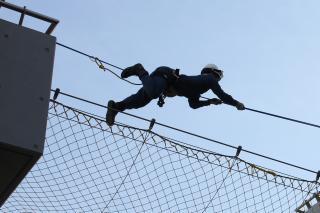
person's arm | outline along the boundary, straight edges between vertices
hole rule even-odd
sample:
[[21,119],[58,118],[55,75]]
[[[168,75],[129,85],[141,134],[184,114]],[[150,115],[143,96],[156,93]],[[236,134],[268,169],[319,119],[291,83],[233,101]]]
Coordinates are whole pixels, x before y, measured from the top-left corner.
[[211,89],[212,89],[213,93],[219,97],[223,102],[229,105],[235,106],[238,110],[244,110],[245,108],[245,106],[240,102],[236,100],[230,95],[224,92],[221,87],[218,83],[217,81],[216,83],[214,83]]
[[191,98],[188,98],[189,106],[194,109],[201,108],[199,107],[209,106],[211,104],[217,105],[222,103],[222,101],[218,99],[215,98],[207,100],[199,100],[199,97],[195,97]]

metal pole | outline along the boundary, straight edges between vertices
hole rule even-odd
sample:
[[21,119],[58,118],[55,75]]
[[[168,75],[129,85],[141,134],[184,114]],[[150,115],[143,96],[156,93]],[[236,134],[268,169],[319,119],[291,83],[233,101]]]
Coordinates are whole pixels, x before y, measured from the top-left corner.
[[17,25],[22,26],[23,21],[24,19],[26,8],[24,5],[24,10],[21,14],[19,22],[19,24]]

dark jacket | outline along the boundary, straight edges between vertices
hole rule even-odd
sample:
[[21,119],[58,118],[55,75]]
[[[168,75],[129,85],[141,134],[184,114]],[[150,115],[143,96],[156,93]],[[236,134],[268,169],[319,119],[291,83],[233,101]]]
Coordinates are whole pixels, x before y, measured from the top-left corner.
[[178,96],[183,96],[187,98],[191,108],[197,108],[210,105],[210,100],[199,100],[201,95],[211,89],[214,94],[225,103],[233,106],[237,106],[238,101],[236,100],[230,95],[224,92],[218,82],[218,79],[214,75],[208,74],[203,74],[201,75],[194,76],[180,75],[180,79],[177,79],[173,85],[172,85],[176,92]]
[[155,71],[150,74],[150,76],[160,76],[167,80],[168,86],[174,84],[175,82],[178,78],[179,74],[179,70],[177,69],[173,69],[169,67],[163,66],[159,67],[158,67]]

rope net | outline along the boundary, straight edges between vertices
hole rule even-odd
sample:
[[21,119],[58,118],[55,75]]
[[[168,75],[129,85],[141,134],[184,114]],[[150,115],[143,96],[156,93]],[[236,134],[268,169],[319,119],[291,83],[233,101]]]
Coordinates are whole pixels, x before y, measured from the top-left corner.
[[166,138],[148,130],[140,129],[116,123],[111,129],[101,119],[56,102],[50,102],[45,147],[43,156],[25,178],[1,209],[5,212],[292,212],[309,197],[314,193],[318,192],[319,183],[297,179],[290,176],[279,175],[232,156],[227,156],[190,147]]

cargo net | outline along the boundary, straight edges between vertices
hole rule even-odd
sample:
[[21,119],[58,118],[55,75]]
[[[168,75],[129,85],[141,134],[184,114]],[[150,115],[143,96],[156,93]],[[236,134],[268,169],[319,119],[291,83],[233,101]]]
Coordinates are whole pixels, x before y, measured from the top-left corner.
[[87,114],[56,102],[51,102],[49,112],[47,127],[46,142],[43,156],[2,207],[2,212],[292,212],[310,196],[318,191],[319,187],[317,183],[277,174],[271,171],[246,162],[234,156],[227,156],[194,148],[159,135],[151,131],[136,128],[117,123],[110,129],[100,117]]

